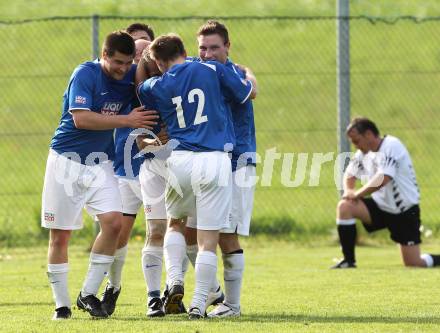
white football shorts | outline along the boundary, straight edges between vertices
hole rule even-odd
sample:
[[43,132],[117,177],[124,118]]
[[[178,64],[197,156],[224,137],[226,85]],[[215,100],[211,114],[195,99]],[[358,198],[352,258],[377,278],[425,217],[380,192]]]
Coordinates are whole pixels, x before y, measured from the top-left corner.
[[[229,214],[229,225],[221,230],[219,231],[222,233],[236,233],[242,236],[249,236],[250,226],[254,199],[255,185],[256,167],[252,165],[248,165],[238,169],[232,173],[232,199],[231,210]],[[191,228],[197,228],[197,222],[196,218],[188,217],[187,226]]]
[[232,191],[232,201],[231,210],[229,216],[229,226],[221,230],[221,233],[236,233],[242,236],[249,236],[250,225],[253,207],[255,187],[256,167],[252,165],[248,165],[238,169],[232,173],[233,180]]
[[197,229],[204,230],[219,230],[228,226],[228,218],[231,206],[232,186],[231,184],[232,180],[231,163],[227,153],[218,151],[210,152],[174,151],[167,160],[168,172],[168,177],[165,202],[168,217],[179,219],[188,216],[192,216],[196,217],[197,223]]
[[147,220],[156,219],[161,219],[166,220],[167,218],[165,203],[165,197],[166,181],[168,174],[165,160],[157,158],[152,159],[146,159],[143,163],[140,169],[139,178],[141,186],[142,198],[144,206],[145,216]]
[[142,204],[142,198],[140,182],[138,179],[133,179],[118,177],[119,188],[121,196],[122,202],[122,213],[130,215],[136,215],[140,208]]
[[122,212],[122,204],[117,179],[114,174],[112,163],[110,161],[91,166],[89,166],[76,162],[50,149],[46,168],[42,199],[42,204],[41,223],[43,227],[51,229],[72,230],[82,229],[83,224],[82,213],[82,209],[85,208],[91,216],[97,215],[109,212]]

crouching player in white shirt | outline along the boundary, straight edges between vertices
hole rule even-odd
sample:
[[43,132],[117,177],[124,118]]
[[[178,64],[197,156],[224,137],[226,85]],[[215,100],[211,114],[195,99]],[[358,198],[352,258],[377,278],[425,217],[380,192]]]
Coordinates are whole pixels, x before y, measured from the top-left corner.
[[[356,219],[360,219],[367,232],[372,232],[383,229],[388,229],[392,240],[400,245],[402,259],[405,266],[420,267],[430,267],[440,265],[440,255],[420,254],[420,225],[419,190],[414,170],[410,156],[406,148],[398,138],[388,135],[381,137],[378,129],[374,122],[366,118],[356,118],[351,121],[346,131],[351,142],[358,150],[350,162],[344,174],[344,193],[342,199],[338,204],[336,221],[344,259],[331,268],[337,269],[350,268],[356,268],[355,250],[356,234]],[[357,179],[366,181],[363,186],[356,190],[355,185]]]

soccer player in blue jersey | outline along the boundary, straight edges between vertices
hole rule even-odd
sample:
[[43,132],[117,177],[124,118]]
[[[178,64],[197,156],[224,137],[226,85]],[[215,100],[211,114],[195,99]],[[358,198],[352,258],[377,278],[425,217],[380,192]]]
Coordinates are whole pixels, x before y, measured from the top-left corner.
[[[110,316],[113,313],[120,293],[122,272],[128,250],[128,243],[137,213],[142,204],[142,197],[138,175],[143,158],[133,158],[139,152],[133,136],[132,140],[128,140],[133,128],[118,128],[115,132],[115,149],[114,170],[117,177],[122,201],[122,215],[121,229],[115,254],[115,258],[108,273],[108,282],[101,301],[103,307]],[[136,54],[134,60],[135,65],[139,62],[143,50],[154,38],[154,32],[148,25],[140,23],[133,23],[125,29],[132,37],[135,42]],[[136,96],[132,102],[132,108],[140,105]],[[131,142],[133,143],[126,150],[125,145]]]
[[227,152],[235,142],[230,109],[225,100],[243,103],[255,92],[250,81],[241,79],[237,74],[223,65],[215,62],[204,63],[196,62],[186,62],[186,52],[182,41],[178,36],[171,34],[157,38],[150,46],[150,55],[160,69],[164,73],[162,77],[155,77],[143,82],[138,91],[141,102],[154,99],[162,120],[166,123],[169,137],[178,141],[178,145],[167,160],[169,174],[166,199],[166,207],[169,218],[169,223],[164,242],[165,261],[169,284],[169,304],[176,304],[182,300],[184,291],[183,284],[182,263],[186,254],[186,245],[184,235],[185,225],[180,221],[187,216],[197,216],[197,234],[199,250],[195,263],[196,283],[194,294],[189,311],[189,319],[203,318],[208,294],[216,275],[217,266],[216,247],[218,243],[219,230],[228,225],[228,217],[231,201],[231,166]]
[[[225,300],[209,313],[208,317],[227,317],[240,315],[240,304],[241,288],[244,266],[244,254],[239,242],[238,235],[249,236],[250,223],[253,205],[256,169],[256,142],[252,100],[247,100],[244,104],[230,102],[232,113],[236,144],[232,152],[232,165],[233,177],[232,206],[229,220],[230,225],[220,231],[219,245],[222,251],[224,267]],[[218,21],[210,20],[199,28],[197,35],[199,56],[204,61],[215,60],[230,68],[241,77],[250,79],[256,88],[256,80],[250,69],[236,65],[228,58],[229,54],[230,42],[227,28]],[[191,223],[194,219],[188,219],[186,238],[189,250],[196,242],[196,231]]]
[[130,35],[124,32],[118,31],[109,34],[105,40],[102,51],[102,58],[93,62],[86,62],[78,66],[73,73],[63,97],[63,107],[60,123],[51,142],[46,169],[42,199],[42,226],[50,230],[48,257],[48,275],[56,305],[56,309],[53,319],[68,319],[71,315],[71,303],[68,290],[68,245],[72,230],[82,229],[82,210],[84,206],[90,214],[98,217],[101,229],[93,245],[90,256],[90,265],[81,291],[77,299],[78,307],[89,312],[92,317],[107,318],[107,313],[96,296],[99,288],[114,258],[118,236],[121,227],[122,207],[117,181],[114,175],[112,164],[114,157],[113,129],[123,127],[146,128],[151,129],[156,123],[157,116],[154,111],[144,111],[143,107],[139,107],[127,114],[121,114],[129,107],[134,95],[133,81],[136,68],[132,63],[135,52],[134,42]]

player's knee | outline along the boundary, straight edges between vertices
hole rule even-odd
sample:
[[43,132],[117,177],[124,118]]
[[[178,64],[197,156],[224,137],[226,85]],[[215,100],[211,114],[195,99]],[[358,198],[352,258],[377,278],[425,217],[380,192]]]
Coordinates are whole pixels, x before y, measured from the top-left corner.
[[227,253],[231,253],[237,251],[241,249],[238,238],[238,234],[227,234],[221,233],[219,239],[219,245],[221,249],[222,253],[227,254]]
[[416,263],[412,261],[404,261],[404,266],[407,267],[418,267]]
[[122,226],[121,219],[121,215],[119,214],[112,214],[112,215],[105,219],[105,220],[101,221],[101,227],[102,231],[115,237],[118,237],[121,231]]
[[120,234],[122,226],[121,221],[121,220],[116,218],[116,219],[113,220],[110,225],[110,230],[113,234],[118,235]]
[[202,237],[204,238],[199,238],[199,251],[210,251],[215,253],[218,242],[218,238],[214,237]]
[[52,248],[58,248],[56,249],[66,248],[68,245],[71,233],[69,232],[71,231],[57,231],[59,232],[55,232],[51,233],[50,241],[49,242],[49,246]]
[[128,244],[129,239],[131,234],[131,229],[127,229],[123,227],[122,226],[119,233],[118,244],[118,248],[121,248]]
[[148,233],[146,242],[148,245],[157,246],[163,246],[164,241],[165,233],[159,232],[155,231],[157,232],[150,232]]
[[339,201],[337,207],[337,212],[340,214],[338,215],[343,215],[352,214],[354,206],[353,205],[349,200],[348,200],[343,199]]
[[152,220],[148,221],[148,236],[147,234],[148,239],[157,241],[158,240],[163,240],[166,230],[166,220]]
[[168,229],[172,231],[181,232],[183,235],[185,232],[185,225],[182,221],[182,219],[177,219],[171,218],[168,222]]
[[404,259],[404,266],[407,267],[422,267],[420,268],[426,267],[426,264],[424,260],[420,258],[416,259]]
[[148,245],[157,246],[163,246],[164,240],[164,235],[160,234],[149,234],[147,238],[147,243]]

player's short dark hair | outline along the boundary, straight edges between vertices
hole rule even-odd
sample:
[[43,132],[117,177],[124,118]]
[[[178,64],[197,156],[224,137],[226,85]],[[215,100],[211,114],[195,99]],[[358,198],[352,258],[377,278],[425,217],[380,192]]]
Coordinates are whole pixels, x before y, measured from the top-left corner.
[[352,120],[346,130],[347,135],[351,130],[356,129],[359,134],[363,135],[366,131],[370,130],[375,136],[379,136],[381,134],[380,133],[375,123],[369,119],[365,117],[357,117],[353,119]]
[[149,47],[150,53],[153,59],[162,61],[166,62],[174,60],[180,56],[185,56],[186,53],[182,39],[178,35],[170,33],[172,34],[162,35],[157,38],[151,43]]
[[136,31],[145,31],[148,35],[149,36],[151,41],[154,40],[155,36],[153,30],[149,25],[137,22],[132,24],[131,24],[126,28],[126,32],[129,34],[131,34]]
[[228,31],[225,25],[215,20],[208,20],[207,22],[200,27],[197,33],[197,36],[205,36],[217,34],[223,39],[224,44],[230,43],[229,42],[229,38]]
[[115,31],[107,35],[103,44],[102,51],[106,53],[110,57],[114,55],[116,51],[126,55],[135,55],[135,44],[133,39],[126,31],[118,30],[120,31]]

